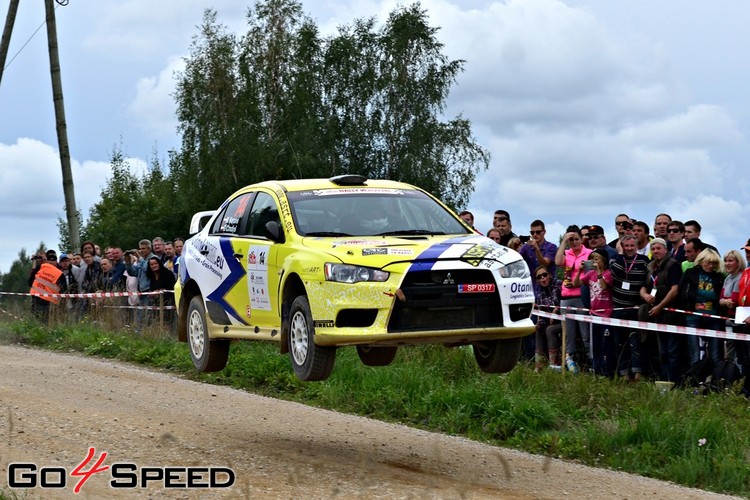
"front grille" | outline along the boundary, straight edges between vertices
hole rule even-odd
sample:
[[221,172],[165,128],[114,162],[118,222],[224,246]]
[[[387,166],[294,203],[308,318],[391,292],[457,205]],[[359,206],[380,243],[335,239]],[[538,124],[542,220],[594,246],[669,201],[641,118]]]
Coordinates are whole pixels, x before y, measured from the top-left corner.
[[407,274],[401,288],[407,301],[397,300],[388,325],[388,332],[401,332],[423,330],[436,330],[493,327],[503,326],[500,300],[498,291],[483,293],[458,293],[458,285],[496,283],[490,271],[470,269],[468,270],[426,271],[411,272]]

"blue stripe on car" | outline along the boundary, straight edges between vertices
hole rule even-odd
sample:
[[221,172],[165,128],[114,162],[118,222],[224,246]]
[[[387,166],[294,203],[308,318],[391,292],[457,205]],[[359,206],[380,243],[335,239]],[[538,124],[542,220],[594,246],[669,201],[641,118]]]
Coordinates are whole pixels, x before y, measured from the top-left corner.
[[230,239],[222,236],[219,240],[220,249],[225,261],[225,265],[229,266],[230,272],[217,288],[207,296],[207,299],[217,303],[229,314],[243,324],[248,325],[247,319],[240,315],[225,298],[225,295],[246,275],[246,271],[243,265],[234,256],[234,252]]
[[438,260],[440,256],[454,244],[464,242],[468,237],[458,237],[447,240],[445,240],[426,249],[416,258],[410,267],[408,272],[424,271],[431,270],[433,266]]

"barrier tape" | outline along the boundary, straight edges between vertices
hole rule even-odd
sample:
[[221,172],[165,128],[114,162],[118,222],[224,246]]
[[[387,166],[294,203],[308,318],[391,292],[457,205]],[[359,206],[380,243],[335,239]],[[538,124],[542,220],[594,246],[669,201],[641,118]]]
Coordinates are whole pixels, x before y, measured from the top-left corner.
[[726,320],[733,320],[733,318],[729,317],[722,316],[703,313],[672,308],[664,308],[665,311],[675,312],[703,317]]
[[166,310],[174,310],[177,308],[174,306],[165,306],[161,308],[158,306],[112,306],[104,305],[100,308],[113,309],[130,309],[153,310],[158,310],[162,309]]
[[0,313],[3,313],[19,321],[24,321],[23,319],[1,308],[0,309]]
[[[664,311],[674,312],[703,317],[726,320],[732,320],[733,318],[724,316],[714,315],[692,311],[683,310],[674,308],[663,308]],[[606,310],[604,309],[593,309],[565,306],[564,309],[572,311],[578,311],[587,312],[587,313],[592,311],[597,312],[601,312]],[[612,308],[611,311],[628,310],[637,309],[639,306],[630,306],[632,307]],[[543,307],[549,307],[548,305]]]
[[[34,295],[40,297],[74,298],[103,298],[126,297],[133,297],[145,295],[158,295],[166,293],[174,293],[174,290],[156,290],[158,291],[140,292],[104,292],[82,293],[71,294],[63,293],[59,294],[45,293],[41,293]],[[29,293],[4,292],[0,292],[0,295],[31,296],[33,295]]]
[[632,328],[637,329],[697,336],[705,336],[733,340],[739,340],[750,341],[750,335],[747,334],[680,326],[638,321],[577,314],[558,314],[535,309],[533,314],[542,317],[559,320],[569,319],[591,323]]

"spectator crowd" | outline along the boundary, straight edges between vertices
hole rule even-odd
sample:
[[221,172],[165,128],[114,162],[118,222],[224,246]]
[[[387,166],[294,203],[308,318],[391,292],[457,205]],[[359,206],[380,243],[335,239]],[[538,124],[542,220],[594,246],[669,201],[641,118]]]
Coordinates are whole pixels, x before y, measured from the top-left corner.
[[[32,266],[28,280],[32,297],[32,313],[43,322],[48,322],[50,307],[54,304],[64,309],[78,321],[101,302],[99,298],[71,297],[59,298],[54,294],[76,294],[118,292],[129,292],[134,293],[118,301],[108,301],[128,311],[123,319],[133,322],[137,328],[150,321],[149,310],[157,306],[167,306],[169,322],[172,315],[170,306],[174,306],[174,290],[184,242],[181,237],[169,242],[158,236],[152,240],[145,239],[140,240],[137,249],[124,250],[118,246],[104,247],[103,254],[100,246],[89,240],[82,244],[80,252],[62,252],[59,256],[55,250],[41,251],[32,256]],[[141,295],[142,293],[167,291],[161,295]]]
[[[527,236],[515,235],[508,211],[497,210],[487,236],[497,242],[517,250],[528,265],[533,280],[538,314],[533,317],[537,333],[524,339],[523,356],[533,359],[537,373],[548,365],[573,371],[584,368],[605,376],[618,376],[634,382],[648,378],[684,384],[700,370],[723,363],[733,363],[745,378],[743,393],[750,397],[750,341],[725,339],[727,332],[750,334],[750,320],[741,308],[750,308],[750,239],[738,249],[723,252],[700,239],[702,228],[697,220],[679,221],[664,213],[655,216],[652,235],[648,223],[631,219],[627,214],[618,214],[614,220],[617,237],[607,243],[604,229],[598,225],[569,225],[558,245],[547,240],[544,221],[534,219]],[[564,320],[565,342],[563,347],[563,325],[554,317],[561,313],[596,316],[589,321],[577,321],[566,316]],[[656,324],[650,328],[625,327],[608,318]],[[690,327],[713,331],[703,336],[679,332],[673,327]],[[473,215],[465,210],[458,215],[473,229]]]

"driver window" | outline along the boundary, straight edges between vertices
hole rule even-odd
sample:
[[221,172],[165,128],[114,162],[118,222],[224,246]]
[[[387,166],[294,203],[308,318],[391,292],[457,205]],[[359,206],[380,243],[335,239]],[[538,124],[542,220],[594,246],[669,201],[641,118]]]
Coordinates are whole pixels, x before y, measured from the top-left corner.
[[265,226],[268,222],[273,221],[280,223],[278,209],[275,201],[271,195],[263,192],[259,192],[252,207],[248,223],[248,227],[247,234],[253,236],[258,236],[265,237]]

